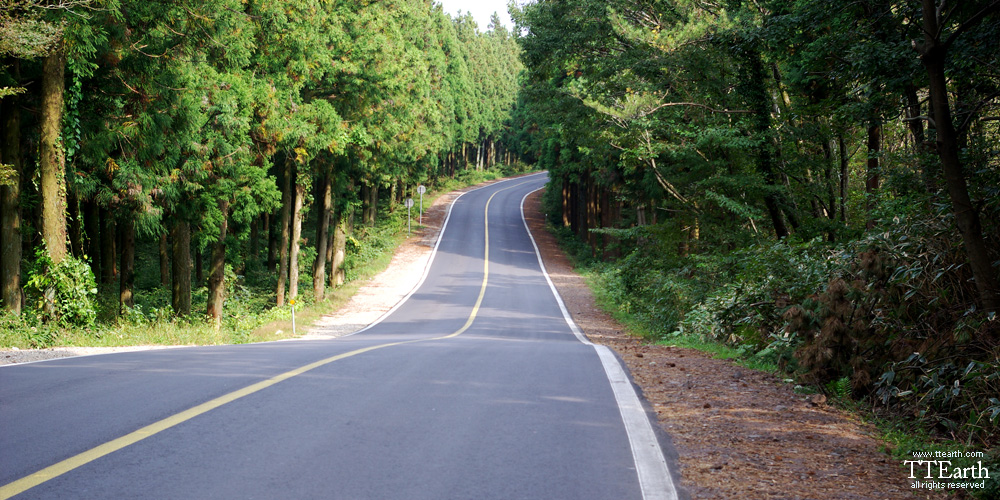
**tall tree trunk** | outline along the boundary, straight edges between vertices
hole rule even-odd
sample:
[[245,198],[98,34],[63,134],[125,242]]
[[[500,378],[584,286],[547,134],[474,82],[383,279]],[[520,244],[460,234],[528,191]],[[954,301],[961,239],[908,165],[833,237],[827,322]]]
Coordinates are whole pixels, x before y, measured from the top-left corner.
[[225,296],[225,271],[226,239],[228,227],[229,200],[221,200],[219,206],[222,216],[218,240],[212,244],[210,271],[208,286],[207,316],[212,322],[215,330],[219,331],[221,327],[221,321]]
[[907,123],[913,144],[913,153],[916,158],[916,166],[920,170],[925,187],[928,192],[933,192],[937,190],[935,177],[930,165],[925,161],[923,155],[927,153],[926,141],[923,118],[921,118],[921,106],[917,91],[917,87],[913,84],[909,84],[904,91],[907,103],[906,110]]
[[42,213],[42,236],[53,262],[58,264],[67,253],[65,155],[59,143],[62,121],[64,87],[65,53],[63,42],[59,43],[43,61],[39,154],[40,186]]
[[838,132],[838,143],[840,166],[839,190],[840,218],[843,223],[847,224],[847,205],[849,182],[849,157],[846,148],[846,143],[843,132]]
[[272,214],[264,214],[264,232],[267,236],[268,245],[267,260],[267,270],[270,272],[274,272],[277,258],[277,248],[278,242],[272,222],[273,218],[274,218]]
[[159,236],[158,252],[159,256],[159,262],[160,282],[161,286],[165,288],[169,286],[170,279],[169,274],[169,262],[168,239],[167,233],[165,232]]
[[336,219],[333,238],[333,256],[332,254],[330,277],[331,285],[336,287],[344,284],[345,280],[345,273],[344,264],[346,256],[346,237],[348,230],[349,220],[345,213],[338,213]]
[[195,275],[195,282],[197,287],[199,287],[206,282],[204,275],[204,259],[205,261],[204,251],[199,248],[196,248],[194,253]]
[[945,71],[948,47],[939,39],[940,33],[935,2],[931,0],[923,0],[922,4],[925,41],[921,51],[921,58],[929,78],[931,99],[934,112],[938,153],[941,159],[945,182],[951,201],[957,224],[970,265],[983,309],[992,312],[1000,311],[1000,287],[982,231],[978,210],[971,201],[959,154],[957,133],[953,124]]
[[191,238],[190,223],[177,220],[171,227],[170,237],[172,252],[171,267],[172,271],[171,294],[171,304],[176,316],[187,316],[191,314]]
[[277,301],[277,306],[283,306],[285,302],[285,288],[288,271],[288,252],[290,236],[290,214],[292,199],[291,181],[294,167],[294,160],[289,157],[285,161],[285,165],[282,192],[281,221],[279,221],[280,237],[278,274],[276,291]]
[[123,314],[127,308],[134,307],[134,298],[133,293],[135,277],[134,269],[135,251],[135,234],[133,218],[128,213],[119,224],[119,231],[121,238],[120,291],[119,309]]
[[72,253],[75,258],[82,258],[85,252],[83,241],[83,226],[80,208],[80,203],[75,189],[69,188],[67,191],[68,215],[69,225],[69,239]]
[[361,217],[362,215],[362,224],[368,224],[370,210],[369,206],[370,202],[370,186],[363,182],[361,189],[362,209]]
[[757,164],[767,185],[773,188],[764,198],[765,206],[770,217],[777,237],[784,238],[790,234],[783,217],[782,210],[788,208],[783,206],[783,198],[774,191],[780,185],[775,169],[775,156],[776,152],[774,142],[771,137],[772,133],[772,122],[771,118],[772,104],[772,99],[765,85],[766,77],[763,61],[757,46],[746,47],[744,66],[746,91],[750,105],[755,112],[753,116],[754,126],[754,131],[759,137],[760,145],[756,147]]
[[397,187],[398,183],[394,180],[390,185],[389,204],[389,213],[394,213],[397,203],[397,196],[400,191]]
[[315,300],[319,301],[325,299],[326,270],[328,238],[328,231],[331,215],[332,193],[330,173],[328,169],[324,172],[320,188],[321,194],[319,208],[319,214],[316,233],[316,240],[317,250],[313,273],[313,287]]
[[296,300],[298,293],[299,271],[298,259],[300,247],[301,234],[303,213],[302,213],[305,191],[305,187],[296,181],[295,188],[295,200],[293,204],[291,244],[289,262],[289,299]]
[[826,137],[822,142],[822,146],[824,161],[824,183],[826,188],[826,192],[825,215],[829,220],[835,220],[837,211],[836,202],[836,187],[833,179],[834,165],[834,156],[830,138]]
[[114,218],[110,211],[102,208],[100,211],[101,215],[101,234],[100,238],[101,242],[101,282],[105,284],[113,283],[116,275],[117,276],[115,258],[116,254],[115,247],[115,223]]
[[84,227],[86,235],[87,249],[87,253],[90,260],[91,268],[95,278],[99,279],[102,275],[101,270],[101,251],[100,238],[101,232],[100,209],[96,202],[92,200],[86,200],[84,203]]
[[257,256],[259,255],[260,245],[260,220],[255,218],[251,223],[250,239],[249,246],[250,260],[257,261]]
[[867,133],[867,142],[868,154],[865,186],[866,190],[866,209],[868,218],[867,225],[867,229],[872,229],[875,224],[873,213],[879,192],[880,179],[879,162],[881,154],[881,145],[882,139],[881,124],[877,123],[872,123],[869,127]]
[[20,193],[22,169],[20,146],[20,110],[18,101],[13,97],[7,97],[0,104],[0,129],[2,129],[2,142],[0,142],[0,162],[11,165],[13,169],[13,177],[10,184],[0,187],[0,278],[0,302],[3,308],[16,314],[21,313],[21,300],[20,265],[22,253],[20,202]]
[[376,221],[378,194],[378,188],[377,184],[368,185],[363,183],[362,188],[362,196],[364,204],[362,214],[362,223],[368,225],[374,225]]

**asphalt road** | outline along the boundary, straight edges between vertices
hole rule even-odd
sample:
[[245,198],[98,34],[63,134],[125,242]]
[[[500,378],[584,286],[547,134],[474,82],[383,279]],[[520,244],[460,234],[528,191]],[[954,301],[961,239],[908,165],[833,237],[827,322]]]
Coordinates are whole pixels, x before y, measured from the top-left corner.
[[220,499],[640,499],[676,498],[675,483],[663,454],[664,444],[617,360],[607,349],[587,343],[574,329],[545,277],[521,214],[522,198],[545,183],[544,174],[510,180],[466,193],[455,202],[424,280],[409,298],[376,325],[343,339],[174,349],[71,358],[0,368],[0,498],[119,499],[131,498]]

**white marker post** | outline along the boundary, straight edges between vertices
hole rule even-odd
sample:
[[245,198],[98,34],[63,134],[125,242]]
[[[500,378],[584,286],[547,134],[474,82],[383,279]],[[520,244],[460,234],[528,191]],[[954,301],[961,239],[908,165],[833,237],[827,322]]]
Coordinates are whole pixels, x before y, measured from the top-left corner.
[[418,185],[417,191],[420,196],[420,202],[418,216],[419,220],[419,224],[422,225],[422,199],[423,195],[426,191],[426,187],[423,185]]
[[290,299],[289,304],[290,302],[291,310],[292,327],[293,331],[293,338],[296,334],[295,319],[295,309],[294,307],[295,303],[295,299]]
[[411,214],[410,210],[414,203],[412,199],[413,198],[407,198],[405,204],[408,210],[407,209],[408,219],[408,236],[410,235],[411,229]]

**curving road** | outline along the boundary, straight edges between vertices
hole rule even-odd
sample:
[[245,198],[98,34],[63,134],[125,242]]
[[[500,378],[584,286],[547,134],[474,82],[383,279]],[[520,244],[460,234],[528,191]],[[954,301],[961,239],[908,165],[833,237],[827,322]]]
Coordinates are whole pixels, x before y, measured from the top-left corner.
[[545,184],[545,173],[506,181],[463,194],[453,205],[424,280],[413,294],[379,323],[341,339],[175,349],[62,359],[0,368],[0,498],[107,499],[115,498],[352,499],[677,499],[660,440],[619,362],[606,348],[586,342],[566,314],[544,274],[521,213],[522,198]]

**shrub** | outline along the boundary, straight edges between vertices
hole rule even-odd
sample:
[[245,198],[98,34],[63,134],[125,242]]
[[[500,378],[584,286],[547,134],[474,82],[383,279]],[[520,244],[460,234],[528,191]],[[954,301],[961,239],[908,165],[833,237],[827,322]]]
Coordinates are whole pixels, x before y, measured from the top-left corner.
[[84,260],[67,255],[57,264],[53,262],[49,253],[44,245],[37,250],[35,260],[29,272],[26,287],[29,304],[34,304],[34,308],[43,320],[69,326],[92,326],[96,319],[96,312],[94,300],[97,294],[96,282],[90,267]]

